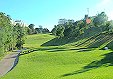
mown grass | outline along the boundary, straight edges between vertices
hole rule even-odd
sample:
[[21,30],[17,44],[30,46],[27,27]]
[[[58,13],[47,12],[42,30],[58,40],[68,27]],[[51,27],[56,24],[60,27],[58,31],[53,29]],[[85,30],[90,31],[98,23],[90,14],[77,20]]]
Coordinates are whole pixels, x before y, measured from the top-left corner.
[[22,54],[19,58],[19,62],[15,68],[10,72],[0,79],[112,79],[113,77],[112,73],[113,65],[113,55],[111,50],[103,50],[88,48],[82,48],[71,46],[65,45],[67,46],[49,46],[41,47],[42,44],[54,38],[54,36],[43,34],[45,35],[40,34],[38,35],[31,35],[27,37],[26,43],[24,46],[28,48],[34,48],[34,51],[27,54]]
[[24,46],[25,47],[29,48],[30,46],[30,48],[35,47],[35,48],[39,47],[44,43],[50,40],[50,39],[54,39],[55,37],[49,34],[41,34],[37,35],[28,35],[26,38],[26,40]]

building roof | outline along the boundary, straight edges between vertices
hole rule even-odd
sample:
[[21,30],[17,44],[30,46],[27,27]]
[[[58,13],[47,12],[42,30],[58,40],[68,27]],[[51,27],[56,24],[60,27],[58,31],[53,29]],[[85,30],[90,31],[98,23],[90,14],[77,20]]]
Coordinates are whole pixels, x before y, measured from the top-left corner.
[[87,18],[89,19],[86,19],[86,23],[89,24],[91,23],[91,19]]

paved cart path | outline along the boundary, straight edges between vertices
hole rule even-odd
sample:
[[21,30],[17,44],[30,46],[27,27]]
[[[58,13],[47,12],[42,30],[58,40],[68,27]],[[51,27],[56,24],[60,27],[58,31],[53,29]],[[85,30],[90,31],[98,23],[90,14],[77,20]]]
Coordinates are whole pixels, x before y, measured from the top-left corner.
[[20,51],[20,50],[16,51],[15,51],[5,56],[0,62],[0,77],[4,75],[14,68],[16,65],[17,64]]

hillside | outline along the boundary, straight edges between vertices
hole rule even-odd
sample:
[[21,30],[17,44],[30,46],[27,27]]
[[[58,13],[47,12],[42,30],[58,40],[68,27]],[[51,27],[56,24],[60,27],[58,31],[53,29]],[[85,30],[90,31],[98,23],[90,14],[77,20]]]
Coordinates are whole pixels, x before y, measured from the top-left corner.
[[101,49],[105,47],[106,46],[111,49],[113,49],[113,36],[112,32],[111,34],[106,32],[102,32],[100,29],[102,28],[96,27],[92,27],[90,28],[85,30],[84,34],[81,35],[77,37],[66,37],[58,38],[58,37],[51,40],[42,44],[42,46],[58,46],[62,45],[71,46],[79,47],[92,48],[100,48]]
[[[112,73],[113,63],[113,52],[110,50],[103,50],[88,48],[80,48],[79,46],[77,47],[74,45],[82,45],[82,43],[84,43],[83,45],[86,45],[90,42],[84,42],[87,41],[93,41],[93,39],[97,39],[105,37],[101,35],[101,34],[94,37],[94,36],[79,40],[75,42],[73,41],[75,40],[74,38],[70,44],[69,42],[65,45],[61,46],[61,44],[58,46],[41,46],[39,45],[43,45],[49,41],[56,39],[59,39],[54,37],[48,34],[40,34],[38,35],[30,35],[26,37],[29,39],[27,39],[25,44],[24,47],[31,48],[35,50],[33,52],[21,54],[19,58],[19,62],[15,68],[13,70],[3,77],[0,79],[112,79],[113,77]],[[105,39],[107,39],[107,36],[110,38],[109,35],[105,35],[106,37]],[[56,41],[58,42],[54,42],[55,44],[59,43],[58,40]],[[66,41],[61,41],[64,42]]]
[[0,23],[0,79],[113,79],[113,24],[113,0],[76,0],[23,0],[19,0],[9,1],[1,0],[0,9]]

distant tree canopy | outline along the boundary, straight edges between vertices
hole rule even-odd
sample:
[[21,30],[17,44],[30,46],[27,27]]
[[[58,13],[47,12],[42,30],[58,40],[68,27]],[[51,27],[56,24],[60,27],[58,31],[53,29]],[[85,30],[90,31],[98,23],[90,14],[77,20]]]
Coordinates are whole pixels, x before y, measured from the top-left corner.
[[12,50],[16,48],[17,48],[21,49],[24,43],[25,37],[25,36],[27,32],[26,28],[19,24],[13,25],[15,24],[12,24],[10,16],[5,14],[6,13],[0,12],[0,54],[1,54],[7,51]]
[[29,27],[28,30],[28,34],[34,34],[35,32],[34,26],[36,25],[32,24],[31,24],[27,27]]
[[84,19],[76,21],[77,22],[65,22],[67,23],[55,25],[51,32],[52,32],[53,35],[60,37],[77,37],[84,34],[87,29],[90,29],[94,27],[100,27],[100,31],[103,32],[101,31],[113,32],[113,21],[108,21],[108,16],[104,13],[106,12],[101,12],[101,13],[96,15],[96,16],[89,17],[88,15],[85,15]]
[[35,25],[34,24],[30,24],[28,27],[28,34],[34,34],[45,33],[49,33],[49,30],[47,28],[43,28],[40,24],[39,27],[40,28],[34,28]]
[[108,20],[108,16],[104,13],[106,12],[102,12],[96,16],[93,21],[96,27],[97,26],[105,25]]

